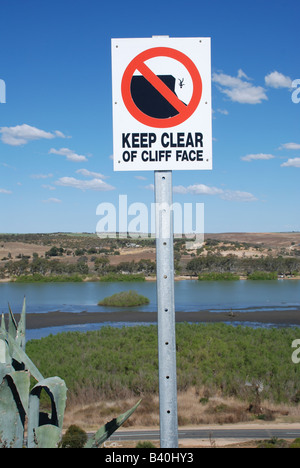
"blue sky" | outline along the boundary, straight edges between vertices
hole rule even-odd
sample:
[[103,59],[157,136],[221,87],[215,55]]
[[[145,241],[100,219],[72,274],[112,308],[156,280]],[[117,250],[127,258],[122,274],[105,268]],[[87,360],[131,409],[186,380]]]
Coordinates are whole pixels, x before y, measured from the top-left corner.
[[143,202],[149,205],[154,201],[152,172],[113,172],[112,104],[111,89],[111,38],[135,38],[168,35],[172,37],[212,37],[213,171],[173,171],[174,201],[181,203],[205,203],[205,232],[267,232],[300,230],[299,204],[300,146],[300,103],[293,102],[292,96],[300,97],[292,86],[294,80],[300,79],[299,52],[299,21],[300,5],[298,0],[258,0],[162,1],[152,0],[151,4],[134,0],[109,2],[97,0],[0,0],[0,42],[1,46],[0,77],[6,84],[6,102],[0,104],[0,232],[28,232],[81,231],[94,232],[99,218],[95,210],[101,202],[111,202],[118,206],[119,195],[128,195],[128,203]]

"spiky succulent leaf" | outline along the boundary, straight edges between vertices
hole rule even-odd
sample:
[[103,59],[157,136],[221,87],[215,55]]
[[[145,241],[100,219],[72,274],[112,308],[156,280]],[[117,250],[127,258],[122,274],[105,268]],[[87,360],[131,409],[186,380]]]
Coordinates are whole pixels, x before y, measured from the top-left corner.
[[[43,441],[44,439],[44,434],[42,430],[39,430],[41,426],[48,425],[55,426],[61,436],[61,429],[62,431],[63,420],[66,403],[66,397],[67,389],[64,381],[58,377],[51,377],[53,378],[44,379],[34,386],[30,393],[29,401],[28,424],[28,448],[32,448],[39,447],[39,443],[36,438],[38,434],[43,434]],[[50,416],[46,415],[40,411],[40,399],[42,390],[45,390],[49,396],[51,401],[52,414]],[[48,444],[53,444],[53,440],[57,443],[59,439],[59,436],[58,439],[52,437]],[[53,430],[52,434],[57,431]]]
[[137,408],[140,404],[141,400],[129,410],[121,415],[117,418],[115,418],[101,427],[93,437],[86,444],[84,448],[98,448],[127,420]]

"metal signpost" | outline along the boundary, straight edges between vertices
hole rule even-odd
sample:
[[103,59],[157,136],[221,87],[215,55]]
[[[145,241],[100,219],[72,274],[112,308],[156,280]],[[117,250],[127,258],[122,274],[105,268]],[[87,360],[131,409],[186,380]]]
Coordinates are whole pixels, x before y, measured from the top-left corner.
[[114,142],[114,171],[153,171],[155,182],[157,287],[160,419],[160,448],[174,448],[178,446],[177,390],[174,282],[173,220],[172,204],[172,170],[208,170],[212,168],[210,38],[170,38],[166,36],[154,36],[153,38],[137,39],[112,39],[113,128]]

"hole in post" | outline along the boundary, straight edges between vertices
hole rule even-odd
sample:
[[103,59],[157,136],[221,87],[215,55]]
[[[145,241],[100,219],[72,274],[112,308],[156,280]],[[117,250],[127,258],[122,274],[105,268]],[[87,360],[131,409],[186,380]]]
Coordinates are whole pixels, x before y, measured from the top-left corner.
[[164,275],[165,280],[167,277],[167,275]]
[[166,379],[169,379],[169,376],[166,376]]
[[168,309],[167,308],[163,309],[166,311],[164,312],[168,312]]
[[170,414],[172,412],[169,410],[167,410],[167,414]]

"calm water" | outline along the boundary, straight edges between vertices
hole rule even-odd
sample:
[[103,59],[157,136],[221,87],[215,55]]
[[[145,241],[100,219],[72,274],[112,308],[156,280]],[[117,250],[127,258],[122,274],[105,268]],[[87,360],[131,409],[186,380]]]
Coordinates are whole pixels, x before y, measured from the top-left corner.
[[[300,281],[296,280],[261,281],[201,282],[193,280],[175,282],[175,297],[176,311],[194,311],[206,309],[216,312],[226,309],[258,309],[263,310],[270,307],[281,309],[300,306]],[[55,311],[59,310],[63,312],[100,311],[108,312],[107,308],[97,306],[98,301],[117,292],[133,289],[149,298],[150,304],[137,309],[144,312],[157,311],[156,300],[156,282],[132,283],[99,283],[74,283],[24,284],[0,283],[0,313],[8,311],[7,302],[11,305],[13,312],[20,312],[24,295],[26,296],[28,313]],[[85,329],[84,325],[75,329]],[[75,327],[68,327],[69,330]],[[119,309],[114,307],[114,311]],[[90,324],[89,329],[93,328]]]

